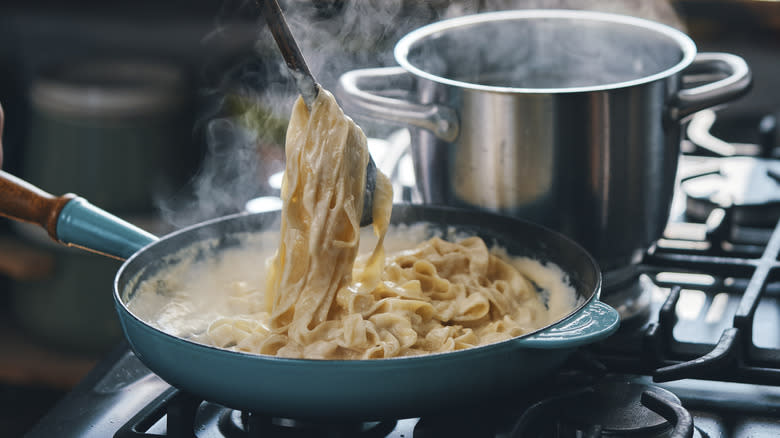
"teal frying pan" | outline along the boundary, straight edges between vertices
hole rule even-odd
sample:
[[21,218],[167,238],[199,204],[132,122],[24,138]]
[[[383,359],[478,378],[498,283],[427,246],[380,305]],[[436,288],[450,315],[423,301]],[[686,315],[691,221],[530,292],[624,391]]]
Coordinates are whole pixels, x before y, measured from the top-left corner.
[[568,315],[553,324],[514,339],[461,351],[420,356],[373,360],[314,360],[281,358],[230,351],[201,344],[160,331],[131,313],[125,304],[134,294],[135,277],[143,278],[171,268],[170,255],[206,239],[220,238],[202,255],[208,257],[235,245],[240,234],[273,230],[279,223],[279,211],[227,216],[180,230],[159,239],[73,196],[54,197],[6,173],[0,171],[0,214],[16,219],[36,223],[46,228],[55,240],[126,260],[116,275],[113,292],[118,316],[127,340],[139,359],[167,382],[187,392],[230,407],[284,417],[336,420],[369,420],[414,417],[516,392],[554,373],[577,347],[606,338],[618,328],[619,313],[599,300],[601,277],[597,263],[584,249],[566,237],[538,225],[510,217],[469,210],[417,205],[395,205],[391,222],[396,224],[429,223],[433,228],[450,229],[478,235],[489,243],[500,243],[511,254],[552,262],[564,269],[582,302]]

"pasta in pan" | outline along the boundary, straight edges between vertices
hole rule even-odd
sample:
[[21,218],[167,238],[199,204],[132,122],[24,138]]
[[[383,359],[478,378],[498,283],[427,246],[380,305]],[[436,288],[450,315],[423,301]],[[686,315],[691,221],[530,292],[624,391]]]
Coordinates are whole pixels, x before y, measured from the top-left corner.
[[241,271],[229,251],[216,266],[188,270],[199,273],[186,282],[166,281],[165,303],[143,296],[160,295],[159,281],[148,281],[155,292],[140,293],[130,302],[131,310],[170,333],[227,349],[285,357],[319,359],[374,359],[452,351],[505,340],[548,325],[569,313],[577,304],[576,294],[558,267],[529,259],[511,257],[498,248],[489,248],[481,238],[472,236],[453,241],[439,237],[421,239],[422,232],[395,228],[385,243],[391,209],[392,193],[388,179],[378,171],[373,213],[375,245],[358,257],[361,238],[360,222],[368,156],[365,134],[341,111],[332,95],[322,89],[310,112],[299,98],[294,108],[286,140],[287,165],[282,188],[283,210],[277,251],[253,281],[246,281],[248,270]]
[[[328,319],[297,337],[272,329],[267,313],[258,308],[259,313],[218,319],[207,328],[208,343],[242,351],[290,357],[341,359],[365,359],[415,355],[451,351],[492,343],[518,336],[553,322],[568,313],[575,304],[574,295],[562,280],[563,274],[554,268],[526,258],[512,259],[489,249],[481,239],[472,236],[455,244],[435,237],[409,249],[389,255],[381,280],[375,287],[362,289],[356,284],[340,289],[335,295]],[[244,284],[234,285],[233,297],[242,300],[243,305],[252,306],[261,299],[263,293]],[[545,285],[547,306],[536,292],[538,287],[527,278],[535,273],[542,273],[541,284]],[[365,260],[358,260],[353,271],[357,274],[365,268]]]

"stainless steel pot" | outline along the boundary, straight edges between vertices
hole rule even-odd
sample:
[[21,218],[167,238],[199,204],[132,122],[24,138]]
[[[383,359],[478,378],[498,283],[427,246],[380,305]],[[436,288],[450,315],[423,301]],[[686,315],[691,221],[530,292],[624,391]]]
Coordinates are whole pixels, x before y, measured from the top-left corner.
[[[665,25],[631,17],[596,12],[560,10],[527,10],[486,13],[446,20],[417,29],[399,40],[394,55],[401,67],[355,70],[341,76],[338,93],[346,112],[356,118],[367,117],[410,126],[417,189],[425,203],[471,207],[518,216],[553,227],[585,245],[606,272],[632,265],[660,235],[668,219],[677,166],[682,119],[694,112],[735,98],[748,91],[752,78],[746,63],[737,56],[719,53],[696,54],[696,44],[684,34]],[[709,82],[685,89],[684,80],[707,75]]]

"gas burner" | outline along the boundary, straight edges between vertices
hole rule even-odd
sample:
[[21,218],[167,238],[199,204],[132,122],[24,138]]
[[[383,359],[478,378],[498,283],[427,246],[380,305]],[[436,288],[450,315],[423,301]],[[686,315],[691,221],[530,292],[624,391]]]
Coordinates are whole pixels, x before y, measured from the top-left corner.
[[649,437],[655,438],[670,437],[707,437],[701,431],[694,427],[691,416],[674,394],[658,386],[613,379],[604,380],[592,386],[542,400],[527,410],[517,423],[512,436],[521,437]]
[[716,159],[716,167],[688,177],[682,182],[681,187],[686,196],[686,214],[691,220],[706,221],[715,209],[722,209],[727,212],[733,225],[756,227],[772,227],[780,217],[780,161],[762,158],[744,157],[728,157]]
[[243,437],[247,438],[262,437],[274,437],[281,436],[291,438],[301,437],[324,436],[336,438],[345,437],[377,438],[386,436],[396,427],[396,421],[387,421],[334,423],[276,417],[266,415],[230,410],[226,410],[220,418],[220,431],[227,437]]

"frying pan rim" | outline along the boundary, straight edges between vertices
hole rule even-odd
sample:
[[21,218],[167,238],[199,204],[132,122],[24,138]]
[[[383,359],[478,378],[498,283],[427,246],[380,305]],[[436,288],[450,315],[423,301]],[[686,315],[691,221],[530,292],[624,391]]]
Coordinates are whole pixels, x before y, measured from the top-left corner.
[[[382,367],[391,361],[403,361],[411,364],[442,360],[456,355],[461,356],[487,354],[494,350],[517,348],[514,343],[552,328],[573,318],[600,296],[602,281],[601,271],[594,257],[575,241],[564,235],[545,226],[526,220],[498,213],[464,209],[446,206],[405,203],[394,203],[393,208],[397,206],[406,209],[417,210],[421,209],[438,211],[443,213],[478,214],[490,216],[531,228],[561,240],[587,258],[589,267],[595,269],[595,289],[591,295],[563,317],[545,326],[519,336],[497,342],[454,351],[429,353],[421,355],[370,359],[327,359],[289,358],[246,352],[236,351],[201,343],[170,334],[152,325],[136,315],[127,307],[127,303],[121,298],[120,281],[131,265],[145,253],[158,245],[182,235],[222,222],[228,222],[251,216],[273,216],[279,214],[280,210],[267,211],[254,213],[242,212],[219,217],[194,224],[168,234],[138,250],[123,263],[115,275],[113,286],[113,297],[118,309],[137,322],[144,328],[175,342],[183,342],[192,348],[203,349],[213,354],[233,355],[244,360],[255,360],[270,361],[280,366],[302,366],[315,363],[321,368],[350,366],[359,368]],[[132,346],[133,342],[128,336],[128,341]],[[562,345],[561,349],[571,348]],[[418,221],[432,223],[431,221]]]

